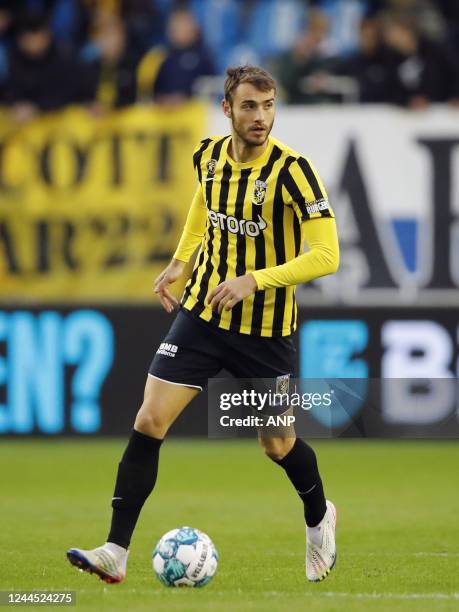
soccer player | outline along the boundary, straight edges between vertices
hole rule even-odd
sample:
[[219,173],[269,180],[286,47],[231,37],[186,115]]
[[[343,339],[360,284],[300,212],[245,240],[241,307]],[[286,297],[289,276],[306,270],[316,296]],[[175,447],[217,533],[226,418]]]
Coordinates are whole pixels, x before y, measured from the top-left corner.
[[[285,380],[294,370],[295,351],[292,338],[296,323],[295,286],[337,271],[339,251],[334,215],[321,181],[310,161],[270,135],[275,113],[276,83],[266,71],[253,65],[228,69],[222,109],[230,121],[231,135],[207,138],[198,145],[193,157],[198,183],[179,245],[170,263],[155,281],[155,289],[165,310],[171,314],[178,303],[168,286],[181,278],[185,265],[199,245],[199,251],[192,275],[186,286],[178,314],[150,366],[143,402],[137,415],[130,439],[120,462],[112,502],[112,521],[106,544],[92,550],[70,549],[67,554],[69,561],[80,569],[95,573],[108,583],[122,581],[125,576],[129,545],[141,508],[155,486],[160,448],[168,429],[177,417],[213,376],[225,367],[235,377]],[[320,581],[328,575],[336,560],[335,532],[336,512],[334,505],[326,500],[314,450],[301,439],[286,435],[264,436],[261,430],[259,437],[261,445],[268,457],[283,469],[303,502],[306,527],[306,576],[311,581]],[[303,253],[304,241],[310,249]]]

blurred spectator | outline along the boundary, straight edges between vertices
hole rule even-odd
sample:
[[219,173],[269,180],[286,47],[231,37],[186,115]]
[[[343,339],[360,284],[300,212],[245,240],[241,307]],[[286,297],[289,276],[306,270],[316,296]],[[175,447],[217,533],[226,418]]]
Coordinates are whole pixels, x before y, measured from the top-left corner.
[[[56,38],[60,46],[78,49],[84,46],[89,40],[91,33],[91,26],[100,16],[109,15],[120,17],[122,9],[122,0],[55,0],[55,6],[51,18],[51,23]],[[151,5],[154,0],[145,0]]]
[[12,0],[0,0],[0,44],[3,46],[9,46],[12,40],[13,29],[14,15],[14,8]]
[[408,15],[414,20],[419,31],[425,35],[430,39],[440,40],[444,38],[445,33],[443,20],[439,11],[439,8],[446,0],[385,0],[383,10],[395,15],[400,14]]
[[438,7],[447,25],[447,34],[446,32],[447,41],[451,43],[457,53],[459,53],[459,4],[458,0],[442,0],[438,3]]
[[79,0],[85,8],[86,8],[93,14],[97,17],[99,13],[104,14],[108,14],[115,15],[119,16],[121,11],[121,0]]
[[92,104],[91,108],[96,114],[111,109],[133,104],[136,99],[136,70],[138,58],[129,46],[126,29],[121,19],[117,15],[100,13],[97,17],[93,26],[92,41],[82,52],[82,58],[85,63],[83,93],[84,100]]
[[134,48],[134,52],[138,54],[143,54],[154,44],[163,42],[164,24],[161,13],[153,0],[122,0],[121,5],[121,15],[125,23],[129,36],[130,43]]
[[89,8],[83,0],[56,0],[55,6],[50,19],[52,28],[57,42],[59,46],[73,49],[77,52],[87,41],[89,26],[91,19],[91,12]]
[[91,25],[100,18],[107,15],[123,19],[128,32],[132,34],[129,38],[131,45],[137,50],[144,52],[150,47],[155,34],[161,26],[161,21],[158,17],[155,7],[157,0],[54,0],[55,6],[52,15],[52,26],[60,45],[80,48],[86,44],[91,35]]
[[[432,102],[456,101],[459,97],[459,0],[0,0],[0,98],[17,105],[17,115],[26,118],[41,109],[46,110],[84,99],[91,102],[95,111],[123,106],[140,99],[172,104],[181,102],[194,94],[199,77],[223,73],[227,64],[244,62],[261,63],[271,61],[288,103],[311,103],[345,101],[386,102],[417,108]],[[21,15],[33,10],[48,27],[26,33]],[[51,79],[63,66],[73,66],[71,79]],[[73,54],[82,57],[85,77],[80,81]],[[218,79],[204,83],[210,96],[219,90]],[[382,11],[388,11],[382,21],[376,20]]]
[[35,14],[45,17],[49,17],[54,7],[57,0],[0,0],[0,43],[3,47],[8,46],[13,40],[14,29],[17,22],[23,15],[33,12]]
[[431,102],[443,102],[458,99],[459,92],[458,60],[450,51],[446,45],[432,41],[421,35],[415,21],[407,15],[387,14],[383,20],[383,34],[385,42],[390,51],[388,62],[388,94],[386,101],[416,109],[425,107]]
[[101,16],[108,15],[120,18],[124,21],[133,53],[144,54],[154,43],[163,42],[164,21],[162,12],[157,8],[158,0],[113,0],[105,2],[100,0],[55,0],[55,6],[52,16],[53,29],[59,42],[63,46],[81,47],[87,42],[91,32],[91,24]]
[[318,9],[312,9],[310,13],[308,26],[295,42],[291,50],[279,58],[272,68],[277,77],[282,89],[285,101],[290,104],[306,104],[336,101],[336,95],[329,93],[324,86],[328,76],[333,70],[337,61],[330,57],[324,45],[328,35],[329,27],[328,19],[324,13]]
[[72,78],[68,75],[76,76],[77,70],[77,65],[75,58],[58,50],[53,39],[47,20],[41,15],[30,14],[24,17],[18,24],[14,43],[7,54],[7,78],[4,85],[3,102],[13,106],[13,111],[17,120],[24,121],[32,118],[40,111],[48,111],[58,109],[78,100],[78,78]]
[[325,44],[330,54],[335,56],[340,55],[344,56],[357,50],[358,46],[360,24],[368,9],[367,0],[315,0],[314,4],[327,15],[329,23],[329,31]]
[[188,5],[196,19],[206,44],[212,52],[213,62],[216,66],[218,71],[223,75],[227,66],[237,62],[235,56],[240,55],[240,44],[245,47],[250,46],[250,53],[255,62],[252,41],[245,37],[245,26],[249,22],[255,6],[260,4],[259,0],[205,0],[190,0]]
[[266,0],[262,2],[243,3],[245,10],[241,26],[242,33],[246,35],[250,45],[261,62],[285,52],[291,47],[292,41],[296,39],[304,28],[306,12],[304,4],[298,0]]
[[203,43],[198,25],[192,13],[185,9],[177,9],[171,13],[167,26],[167,34],[168,42],[166,48],[156,47],[148,52],[143,59],[139,68],[139,99],[149,99],[153,96],[154,100],[159,103],[181,103],[192,95],[196,82],[200,77],[215,75],[215,69],[209,53]]
[[366,103],[376,103],[385,101],[387,94],[387,75],[386,60],[387,52],[382,43],[380,33],[378,20],[374,17],[368,17],[363,19],[360,26],[359,50],[343,60],[338,70],[339,74],[343,74],[354,78],[358,85],[359,101]]

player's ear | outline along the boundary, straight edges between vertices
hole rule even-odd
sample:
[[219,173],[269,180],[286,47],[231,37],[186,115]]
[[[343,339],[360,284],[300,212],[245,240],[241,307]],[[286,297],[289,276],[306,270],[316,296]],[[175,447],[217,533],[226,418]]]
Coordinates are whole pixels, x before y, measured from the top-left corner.
[[221,103],[221,104],[223,111],[223,112],[227,118],[231,119],[232,115],[231,110],[231,106],[229,102],[225,99],[223,99]]

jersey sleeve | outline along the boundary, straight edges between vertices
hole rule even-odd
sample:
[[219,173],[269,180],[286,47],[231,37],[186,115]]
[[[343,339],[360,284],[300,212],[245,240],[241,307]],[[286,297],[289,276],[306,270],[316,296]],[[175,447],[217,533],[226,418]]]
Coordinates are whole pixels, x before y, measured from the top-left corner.
[[202,178],[201,159],[203,153],[212,141],[211,137],[201,141],[195,148],[193,152],[193,166],[197,176],[198,183],[187,217],[183,232],[173,258],[187,263],[203,238],[206,229],[207,219],[207,210],[202,189]]
[[336,223],[333,217],[322,217],[304,224],[303,232],[309,251],[300,255],[284,264],[252,272],[259,290],[271,289],[301,284],[335,272],[338,268],[339,262],[339,246],[336,228]]
[[286,204],[292,206],[296,214],[300,221],[323,217],[335,217],[329,202],[327,193],[321,180],[317,172],[308,158],[300,157],[288,166],[290,167],[285,172],[283,184],[283,190],[284,200]]
[[190,207],[182,234],[177,248],[172,258],[185,262],[188,262],[197,247],[200,243],[205,233],[207,221],[207,209],[205,203],[200,183],[197,188]]
[[202,182],[202,173],[201,162],[202,156],[204,152],[212,141],[211,137],[201,141],[194,150],[193,155],[193,164],[199,184],[203,183]]

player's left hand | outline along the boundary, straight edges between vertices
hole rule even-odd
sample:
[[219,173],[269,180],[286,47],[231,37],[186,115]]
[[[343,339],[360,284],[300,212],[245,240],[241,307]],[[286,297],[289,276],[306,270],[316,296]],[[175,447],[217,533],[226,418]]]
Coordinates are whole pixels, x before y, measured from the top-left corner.
[[243,276],[237,277],[223,282],[213,289],[209,294],[207,298],[207,303],[210,304],[212,309],[221,313],[224,308],[227,311],[231,310],[238,302],[251,295],[257,290],[257,284],[253,275],[249,273]]

